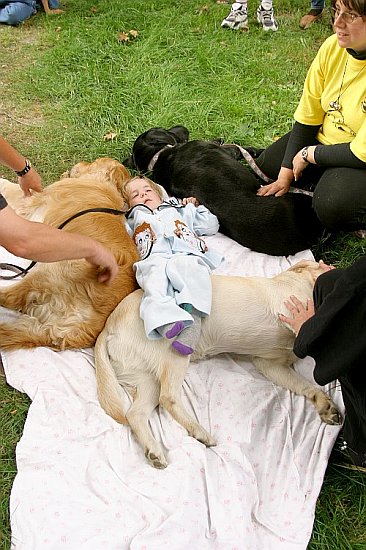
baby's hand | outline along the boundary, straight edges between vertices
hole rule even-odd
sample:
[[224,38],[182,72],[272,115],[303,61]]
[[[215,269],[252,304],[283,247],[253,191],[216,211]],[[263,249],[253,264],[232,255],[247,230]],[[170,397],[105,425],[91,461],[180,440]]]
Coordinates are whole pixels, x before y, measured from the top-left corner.
[[195,206],[198,207],[200,204],[198,200],[194,197],[187,197],[182,199],[182,204],[185,205],[189,203],[191,203]]

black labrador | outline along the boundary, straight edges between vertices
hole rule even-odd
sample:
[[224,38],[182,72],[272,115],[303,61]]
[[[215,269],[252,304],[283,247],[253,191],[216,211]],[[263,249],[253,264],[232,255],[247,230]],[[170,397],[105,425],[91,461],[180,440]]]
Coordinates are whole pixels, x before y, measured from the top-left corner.
[[[312,208],[312,200],[310,196],[299,193],[288,193],[281,197],[270,196],[266,197],[257,196],[256,192],[263,182],[250,170],[240,162],[243,157],[241,147],[234,145],[222,145],[214,141],[188,141],[189,131],[183,126],[176,126],[168,130],[161,128],[152,128],[139,136],[133,146],[132,155],[123,161],[124,166],[149,174],[152,180],[163,186],[170,195],[180,198],[194,196],[218,217],[221,232],[246,247],[255,251],[271,255],[286,256],[308,248],[314,244],[321,234],[322,228]],[[256,149],[248,149],[252,157],[256,157]]]

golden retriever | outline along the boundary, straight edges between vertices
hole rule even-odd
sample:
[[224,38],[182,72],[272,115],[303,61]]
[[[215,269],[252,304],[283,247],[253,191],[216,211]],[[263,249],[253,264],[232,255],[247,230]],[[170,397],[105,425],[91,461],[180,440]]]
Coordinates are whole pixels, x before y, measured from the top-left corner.
[[[93,212],[81,216],[69,222],[63,230],[82,234],[94,238],[112,250],[120,267],[118,276],[109,286],[98,282],[96,270],[84,260],[65,261],[54,263],[37,263],[22,280],[0,290],[0,305],[23,313],[14,323],[0,323],[0,347],[4,350],[45,346],[58,350],[93,346],[110,313],[123,298],[137,288],[132,265],[138,258],[136,247],[126,231],[124,216],[101,212]],[[130,176],[126,168],[114,159],[103,158],[91,163],[80,163],[71,170],[72,178],[63,179],[46,187],[42,193],[35,193],[30,197],[24,197],[19,187],[5,180],[0,180],[0,191],[19,214],[29,219],[41,221],[57,227],[74,215],[87,209],[100,208],[123,210],[124,203],[120,190],[123,184]]]
[[[318,275],[325,270],[321,263],[302,261],[274,278],[254,277],[213,276],[213,304],[210,316],[202,320],[202,329],[200,339],[193,360],[228,352],[248,356],[260,372],[273,382],[309,399],[314,405],[322,420],[329,424],[338,424],[341,418],[336,406],[326,394],[291,368],[295,358],[293,351],[294,333],[278,321],[278,313],[287,313],[283,303],[292,293],[305,303],[312,295],[314,283]],[[95,365],[99,400],[103,409],[119,423],[128,424],[143,447],[148,460],[156,469],[168,466],[162,447],[154,438],[149,427],[149,416],[159,403],[195,438],[208,446],[216,445],[215,439],[184,410],[180,394],[182,385],[190,359],[175,353],[168,339],[147,340],[139,313],[142,290],[137,290],[121,302],[110,316],[95,345]],[[133,397],[133,405],[124,413],[120,384],[125,387]]]

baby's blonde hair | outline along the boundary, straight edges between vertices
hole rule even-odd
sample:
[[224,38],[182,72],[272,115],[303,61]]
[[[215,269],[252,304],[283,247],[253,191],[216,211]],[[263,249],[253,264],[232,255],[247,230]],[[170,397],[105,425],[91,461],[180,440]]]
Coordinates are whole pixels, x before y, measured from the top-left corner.
[[163,188],[159,185],[145,176],[134,176],[125,182],[122,188],[122,196],[127,206],[129,204],[129,200],[128,187],[130,183],[138,179],[140,179],[145,180],[158,195],[163,202],[164,198]]

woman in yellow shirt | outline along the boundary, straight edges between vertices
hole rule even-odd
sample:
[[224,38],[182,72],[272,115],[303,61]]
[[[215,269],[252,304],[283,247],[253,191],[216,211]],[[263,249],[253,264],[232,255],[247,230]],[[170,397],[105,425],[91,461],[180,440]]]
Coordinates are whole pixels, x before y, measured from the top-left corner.
[[264,196],[274,195],[281,196],[288,192],[294,180],[297,187],[313,191],[313,207],[323,225],[331,230],[351,230],[366,229],[366,4],[366,0],[333,0],[331,6],[335,33],[323,43],[308,72],[301,99],[294,116],[295,122],[292,131],[266,149],[256,160],[263,172],[274,181],[261,187],[257,194]]

